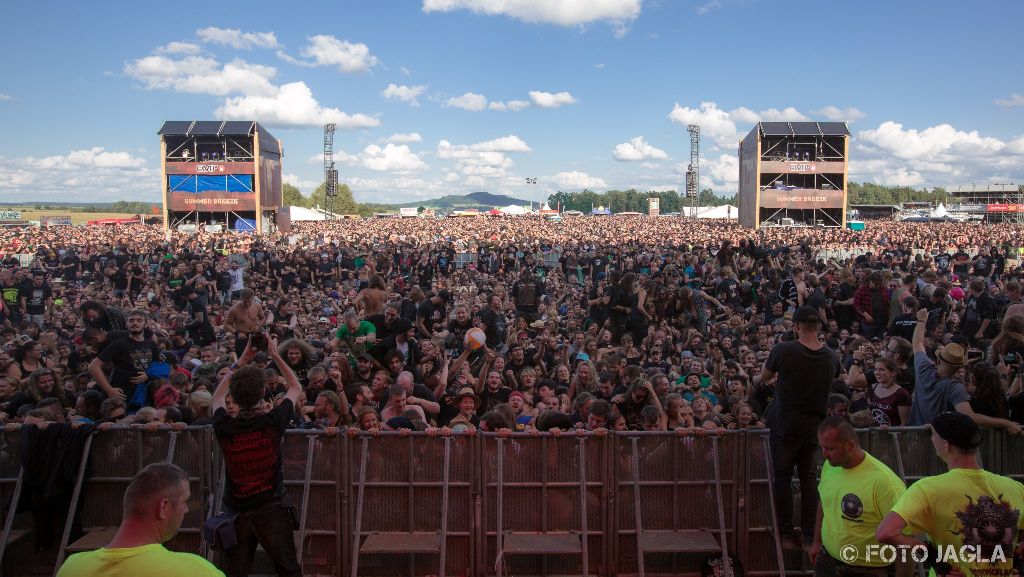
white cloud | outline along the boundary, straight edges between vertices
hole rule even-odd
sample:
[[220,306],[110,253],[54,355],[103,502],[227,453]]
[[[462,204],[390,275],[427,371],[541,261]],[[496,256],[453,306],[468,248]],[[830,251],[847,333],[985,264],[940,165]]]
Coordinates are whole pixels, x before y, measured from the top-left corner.
[[903,125],[892,121],[883,122],[878,128],[859,132],[859,139],[865,143],[900,158],[911,159],[954,160],[955,157],[967,157],[987,156],[999,152],[1005,147],[1005,143],[995,138],[981,136],[977,131],[966,132],[957,130],[949,124],[942,124],[920,131],[913,129],[904,130]]
[[94,147],[89,149],[74,150],[66,155],[58,155],[41,158],[27,157],[24,163],[35,168],[46,169],[67,170],[87,167],[117,169],[141,168],[145,163],[144,159],[133,157],[130,153],[121,151],[115,152],[108,152],[102,147]]
[[710,137],[717,147],[734,148],[737,144],[741,134],[737,124],[751,125],[761,121],[806,121],[811,119],[793,107],[782,109],[768,108],[760,111],[756,111],[746,107],[739,107],[731,111],[727,111],[718,107],[714,101],[704,101],[696,108],[685,107],[676,103],[669,115],[671,121],[685,125],[696,124],[700,126],[702,137]]
[[396,100],[408,103],[412,106],[418,107],[419,103],[417,99],[427,88],[426,84],[413,86],[397,85],[391,82],[386,89],[381,93],[387,101]]
[[4,93],[0,93],[0,101],[8,101],[13,100],[13,97],[9,95]]
[[936,125],[922,130],[905,128],[902,124],[892,121],[885,121],[876,128],[860,131],[854,141],[855,153],[850,163],[851,179],[870,181],[882,184],[897,184],[911,186],[946,186],[955,184],[1016,181],[1024,178],[1024,135],[1008,141],[982,135],[977,131],[964,131],[947,124]]
[[607,185],[603,179],[591,176],[586,173],[578,171],[568,171],[555,174],[552,179],[559,188],[570,190],[607,188]]
[[511,100],[506,102],[496,101],[489,102],[488,108],[492,110],[503,111],[520,111],[530,106],[530,102],[522,100]]
[[457,169],[464,175],[495,178],[506,177],[514,163],[505,153],[523,153],[532,151],[528,144],[516,135],[508,135],[499,138],[467,145],[454,145],[446,140],[439,141],[436,153],[438,158],[446,160],[454,160]]
[[455,10],[469,10],[473,12],[491,15],[502,15],[530,23],[547,23],[565,26],[578,26],[600,21],[609,22],[620,27],[638,17],[641,11],[641,0],[562,0],[558,1],[544,0],[423,0],[423,12],[447,12]]
[[422,142],[422,136],[417,132],[404,134],[400,133],[396,133],[383,139],[383,142],[401,143]]
[[128,62],[124,69],[126,75],[140,82],[146,89],[172,90],[178,92],[206,94],[221,96],[232,94],[257,95],[270,95],[277,91],[271,81],[276,75],[276,69],[272,67],[235,60],[222,66],[216,59],[202,56],[188,56],[178,59],[164,55],[151,55]]
[[0,158],[0,192],[0,199],[14,201],[66,201],[70,198],[86,201],[106,201],[129,200],[159,201],[160,171],[147,168],[145,159],[137,157],[126,151],[111,151],[99,146],[44,157]]
[[250,49],[254,47],[267,48],[275,48],[279,46],[274,32],[243,32],[238,29],[228,29],[213,27],[207,27],[197,31],[197,36],[204,42],[225,45],[238,49]]
[[532,150],[525,141],[515,135],[509,135],[491,140],[473,144],[469,146],[470,150],[485,152],[532,152]]
[[299,189],[300,192],[308,196],[321,184],[321,180],[310,180],[302,179],[298,176],[290,173],[282,174],[282,182],[294,186]]
[[194,43],[174,41],[167,44],[167,45],[157,48],[154,52],[158,54],[182,54],[193,55],[198,54],[201,50],[200,46]]
[[[702,136],[710,137],[721,146],[735,146],[738,140],[736,123],[727,111],[718,108],[715,102],[702,102],[698,108],[683,107],[676,103],[669,115],[670,120],[684,125],[691,124],[698,124],[701,128]],[[742,117],[748,110],[740,108],[733,112]],[[743,122],[753,122],[748,118],[744,118]]]
[[568,92],[551,93],[540,91],[530,91],[529,95],[533,103],[537,106],[544,108],[556,108],[564,105],[573,104],[579,101]]
[[484,95],[468,92],[460,96],[450,98],[444,101],[443,106],[451,108],[458,108],[470,111],[481,111],[487,108],[487,99]]
[[[342,150],[335,151],[335,160],[343,164],[359,166],[378,172],[389,172],[399,174],[423,171],[428,167],[424,161],[406,145],[402,144],[387,143],[383,147],[376,144],[367,145],[360,153],[350,154]],[[323,162],[323,153],[311,158],[309,163]]]
[[854,122],[863,118],[867,115],[855,107],[848,107],[843,109],[833,106],[827,106],[818,110],[812,111],[813,114],[823,117],[828,120],[833,121],[839,121]]
[[696,13],[700,15],[705,15],[713,11],[722,7],[721,0],[710,0],[707,2],[699,6],[695,9]]
[[[702,159],[701,168],[701,188],[711,188],[720,194],[730,194],[738,191],[738,179],[739,165],[737,156],[729,154],[722,154],[717,157]],[[681,166],[682,170],[681,175],[685,175],[685,166]],[[680,188],[686,185],[681,183]]]
[[460,180],[460,176],[456,173],[452,172],[448,172],[444,177],[444,181],[449,183],[456,182]]
[[360,43],[352,43],[342,40],[330,35],[315,35],[308,38],[309,43],[301,52],[302,56],[313,59],[315,65],[324,66],[337,66],[341,72],[349,73],[366,71],[379,63],[378,59],[371,54],[367,45]]
[[665,151],[652,146],[645,141],[643,136],[638,136],[631,139],[629,142],[616,145],[613,151],[613,156],[616,160],[623,161],[635,161],[651,159],[656,159],[660,160],[667,159],[668,155]]
[[408,68],[400,65],[399,69],[402,74],[406,76],[410,76],[412,71]]
[[998,99],[994,102],[998,105],[1008,107],[1024,107],[1024,95],[1013,93],[1009,99]]
[[599,64],[595,64],[594,67],[596,69],[603,69],[605,68],[605,64],[603,63],[597,63]]
[[382,147],[374,144],[366,147],[360,156],[362,165],[368,169],[379,172],[409,173],[424,170],[427,166],[420,157],[413,153],[407,145],[398,145],[389,143]]
[[303,82],[294,82],[281,86],[274,96],[244,96],[226,99],[223,105],[215,111],[216,117],[231,120],[239,120],[254,119],[268,126],[320,126],[326,123],[335,123],[339,129],[377,127],[381,122],[376,118],[362,114],[348,114],[336,108],[326,108],[316,101],[307,85]]

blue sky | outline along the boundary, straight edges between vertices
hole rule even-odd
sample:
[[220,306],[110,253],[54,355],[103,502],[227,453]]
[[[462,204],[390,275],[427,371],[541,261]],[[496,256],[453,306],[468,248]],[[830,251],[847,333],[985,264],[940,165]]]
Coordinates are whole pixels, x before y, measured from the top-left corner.
[[919,186],[1024,181],[1024,62],[1015,46],[1024,14],[1023,2],[833,2],[741,0],[399,0],[384,2],[249,2],[245,3],[27,2],[6,4],[0,73],[0,201],[160,199],[158,128],[165,119],[257,119],[284,142],[284,178],[308,194],[322,178],[322,123],[337,122],[335,148],[340,177],[361,201],[404,201],[484,190],[530,199],[526,177],[538,177],[533,199],[561,190],[624,188],[681,189],[689,156],[688,122],[702,125],[702,184],[727,195],[737,188],[736,142],[759,120],[848,120],[855,137],[850,155],[853,180]]

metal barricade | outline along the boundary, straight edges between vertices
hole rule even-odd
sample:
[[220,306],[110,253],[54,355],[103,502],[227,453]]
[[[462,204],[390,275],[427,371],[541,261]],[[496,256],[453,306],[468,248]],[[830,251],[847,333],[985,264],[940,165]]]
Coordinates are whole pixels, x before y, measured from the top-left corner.
[[[742,491],[742,473],[739,458],[745,445],[743,434],[731,432],[720,436],[683,436],[675,434],[630,432],[615,435],[611,462],[615,477],[613,573],[662,574],[699,573],[710,556],[719,557],[725,560],[735,553],[737,545],[736,524],[738,498]],[[638,526],[642,535],[638,541]]]
[[480,528],[480,575],[579,575],[608,573],[608,493],[613,485],[607,468],[609,443],[607,439],[590,433],[579,435],[569,432],[557,436],[549,433],[500,435],[484,434],[480,437],[482,518]]
[[[544,575],[699,574],[708,556],[737,557],[748,575],[797,574],[809,570],[798,551],[783,553],[776,531],[771,460],[767,431],[745,431],[698,437],[667,433],[581,434],[457,434],[447,437],[419,433],[346,436],[313,431],[290,431],[285,435],[284,474],[291,504],[298,510],[300,527],[295,533],[305,575],[363,576],[368,575],[436,575],[441,576]],[[68,552],[102,546],[121,521],[122,496],[133,475],[147,464],[168,460],[189,471],[192,496],[180,533],[167,546],[173,550],[203,554],[199,528],[215,509],[224,474],[212,428],[160,429],[119,428],[94,433],[88,440],[90,476],[81,468],[74,501],[81,504],[83,528],[91,530],[92,542],[76,544],[65,527]],[[858,430],[862,446],[909,483],[926,476],[944,473],[948,467],[936,456],[926,427]],[[19,432],[0,432],[0,505],[5,517],[0,553],[22,574],[45,574],[52,570],[53,556],[28,559],[21,544],[4,549],[23,527],[13,524],[13,505],[21,468],[18,456]],[[986,430],[979,455],[986,469],[1024,481],[1024,437]],[[262,552],[252,570],[256,573],[273,572]]]
[[781,545],[777,531],[777,517],[772,496],[773,471],[767,431],[747,431],[744,436],[746,441],[741,458],[745,460],[745,477],[746,492],[743,497],[739,525],[745,528],[746,533],[740,552],[746,574],[751,576],[764,575],[785,575],[785,567]]
[[19,447],[19,432],[0,429],[0,509],[2,513],[3,527],[0,536],[0,575],[7,574],[3,569],[3,563],[8,547],[28,535],[28,529],[15,529],[15,518],[23,485],[23,471],[21,465]]
[[345,467],[348,472],[345,553],[349,577],[372,575],[475,575],[475,505],[477,469],[475,438],[467,434],[457,434],[449,437],[433,436],[421,432],[360,434],[360,436],[348,438]]

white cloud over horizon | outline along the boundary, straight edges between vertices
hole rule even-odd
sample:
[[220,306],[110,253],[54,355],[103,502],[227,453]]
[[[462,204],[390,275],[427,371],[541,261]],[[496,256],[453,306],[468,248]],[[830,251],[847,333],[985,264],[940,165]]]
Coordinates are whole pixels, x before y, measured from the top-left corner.
[[255,47],[264,48],[275,48],[279,46],[274,32],[244,32],[239,29],[227,29],[215,27],[208,27],[196,31],[196,35],[205,43],[211,43],[229,46],[233,48],[247,50]]
[[423,0],[423,12],[448,12],[458,10],[467,10],[480,14],[505,16],[529,23],[544,23],[565,26],[579,26],[601,21],[610,23],[615,26],[617,32],[640,15],[642,0],[562,0],[555,2],[548,0]]
[[339,39],[331,35],[315,35],[308,38],[308,45],[302,49],[301,56],[312,59],[314,65],[321,66],[336,66],[338,70],[344,73],[364,72],[380,63],[377,57],[371,54],[368,45],[361,43],[353,43]]
[[256,120],[267,126],[276,127],[306,127],[321,126],[326,123],[333,123],[340,129],[366,128],[379,126],[381,122],[378,118],[359,113],[349,114],[336,108],[324,107],[314,98],[310,89],[304,82],[295,82],[283,85],[273,96],[241,96],[227,99],[215,112],[218,117],[228,120]]
[[582,171],[564,171],[556,174],[551,177],[552,181],[561,189],[566,189],[570,191],[585,189],[601,189],[608,188],[608,184],[601,178],[592,176]]
[[629,142],[617,144],[613,151],[613,156],[616,160],[621,161],[662,160],[667,159],[668,155],[665,151],[652,146],[644,140],[644,136],[639,136],[632,138]]
[[386,89],[382,92],[382,96],[388,101],[396,100],[407,103],[414,107],[419,107],[418,97],[427,89],[427,85],[418,85],[414,86],[398,85],[390,83]]

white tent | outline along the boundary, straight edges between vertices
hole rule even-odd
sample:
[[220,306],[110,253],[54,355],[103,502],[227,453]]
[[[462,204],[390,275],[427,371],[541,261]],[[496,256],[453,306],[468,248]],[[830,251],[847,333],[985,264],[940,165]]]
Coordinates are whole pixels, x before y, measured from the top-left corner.
[[682,207],[682,214],[689,217],[721,219],[738,219],[738,208],[730,205],[721,205],[723,206],[697,207],[695,211],[691,206]]
[[338,216],[325,211],[296,206],[288,207],[291,222],[304,221],[318,221],[327,220],[330,218],[338,218]]
[[508,205],[500,209],[501,212],[508,215],[521,215],[528,214],[529,210],[522,206],[518,205]]
[[697,218],[732,219],[738,219],[738,208],[730,205],[707,207],[706,209],[698,211]]
[[948,211],[945,206],[941,202],[931,211],[930,216],[932,218],[943,218],[948,215]]

